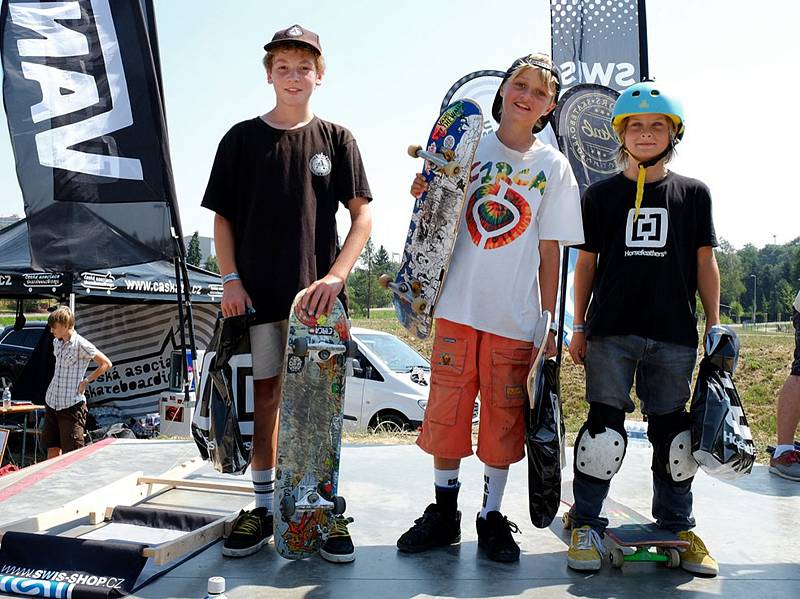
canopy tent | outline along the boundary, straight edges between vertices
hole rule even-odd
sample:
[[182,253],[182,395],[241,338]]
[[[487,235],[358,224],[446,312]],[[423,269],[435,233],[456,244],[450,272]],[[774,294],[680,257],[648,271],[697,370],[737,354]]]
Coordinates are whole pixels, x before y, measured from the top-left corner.
[[[74,292],[78,303],[176,302],[177,286],[175,280],[175,268],[172,262],[165,260],[143,264],[85,272],[41,272],[32,270],[26,219],[24,219],[0,231],[0,298],[31,298],[48,297],[65,298]],[[222,293],[222,286],[219,275],[187,264],[191,299],[193,303],[219,303]]]
[[[0,231],[0,299],[57,298],[63,300],[74,292],[76,305],[76,328],[113,361],[115,367],[87,389],[89,407],[115,408],[123,416],[137,416],[158,411],[159,395],[170,388],[169,376],[173,353],[181,348],[174,263],[165,261],[79,273],[34,271],[31,267],[26,220],[22,220]],[[222,292],[219,275],[188,265],[197,349],[203,351],[210,340]],[[47,360],[52,360],[52,345],[46,335],[12,390],[14,398],[41,402],[50,377],[45,376]]]

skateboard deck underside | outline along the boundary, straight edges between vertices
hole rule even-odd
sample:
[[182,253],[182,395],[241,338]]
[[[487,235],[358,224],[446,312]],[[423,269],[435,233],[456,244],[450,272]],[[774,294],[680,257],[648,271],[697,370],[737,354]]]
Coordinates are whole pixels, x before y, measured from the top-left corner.
[[312,360],[311,352],[303,358],[294,354],[292,347],[295,339],[305,338],[309,346],[316,343],[339,344],[350,339],[348,321],[341,304],[337,299],[331,316],[319,318],[313,326],[302,323],[296,316],[293,304],[289,326],[279,427],[279,435],[275,491],[274,539],[278,554],[290,559],[304,559],[317,552],[326,535],[331,514],[329,510],[297,511],[287,520],[280,511],[281,499],[293,494],[297,500],[297,485],[307,476],[319,486],[328,485],[335,496],[337,490],[343,416],[344,384],[346,369],[346,353],[333,355],[327,361],[318,363]]
[[[433,312],[444,282],[458,232],[473,159],[482,131],[483,119],[479,106],[466,99],[450,105],[440,117],[432,131],[425,148],[428,152],[440,154],[459,164],[461,172],[456,176],[448,176],[436,170],[427,160],[422,173],[429,188],[415,202],[400,268],[394,282],[393,302],[398,319],[404,327],[421,339],[427,338],[430,334]],[[421,309],[414,309],[421,304],[425,306]]]

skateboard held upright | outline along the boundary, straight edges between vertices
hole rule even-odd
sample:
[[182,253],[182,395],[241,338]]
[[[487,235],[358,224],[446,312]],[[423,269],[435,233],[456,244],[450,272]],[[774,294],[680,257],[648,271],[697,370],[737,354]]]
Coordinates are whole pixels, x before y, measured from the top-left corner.
[[479,106],[470,100],[460,100],[448,106],[435,123],[425,147],[411,146],[408,151],[411,156],[425,159],[423,174],[429,188],[415,202],[399,272],[393,281],[387,274],[380,277],[380,284],[393,291],[393,301],[398,319],[404,327],[421,339],[425,339],[430,334],[433,312],[444,282],[458,231],[469,181],[470,170],[483,127],[483,118]]
[[306,290],[296,296],[290,313],[280,416],[274,504],[274,536],[277,553],[288,559],[302,559],[314,555],[327,537],[331,516],[345,512],[345,499],[337,494],[346,371],[346,360],[352,349],[348,319],[341,304],[337,299],[330,315],[316,317],[305,315],[298,304]]

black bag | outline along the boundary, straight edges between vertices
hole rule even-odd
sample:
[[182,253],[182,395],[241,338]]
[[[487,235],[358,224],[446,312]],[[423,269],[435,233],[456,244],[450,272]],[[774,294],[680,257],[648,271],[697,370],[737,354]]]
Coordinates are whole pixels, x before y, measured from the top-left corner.
[[526,420],[526,448],[528,467],[529,510],[531,521],[537,528],[545,528],[551,523],[559,508],[561,487],[561,470],[565,462],[565,433],[560,396],[559,365],[557,361],[551,358],[542,360],[536,373],[534,398],[532,410],[525,406]]
[[[201,456],[211,462],[216,471],[229,474],[243,474],[249,465],[251,443],[244,438],[240,430],[237,406],[237,391],[241,386],[234,376],[234,371],[230,363],[234,356],[245,355],[250,360],[250,343],[249,330],[252,320],[251,314],[226,318],[218,317],[212,338],[205,354],[198,400],[191,427],[193,436]],[[241,367],[235,371],[242,374]]]
[[738,359],[738,340],[734,332],[726,327],[718,326],[711,330],[705,341],[706,355],[701,361],[690,407],[692,448],[694,458],[707,474],[725,480],[732,480],[749,473],[755,460],[755,448],[742,404],[732,378]]

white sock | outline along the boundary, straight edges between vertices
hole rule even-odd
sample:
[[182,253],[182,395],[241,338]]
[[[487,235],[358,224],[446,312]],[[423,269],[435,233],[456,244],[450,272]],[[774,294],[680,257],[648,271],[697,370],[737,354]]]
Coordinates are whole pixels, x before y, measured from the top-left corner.
[[480,518],[485,518],[488,513],[492,511],[500,511],[500,508],[508,476],[508,469],[500,469],[485,465],[484,484],[484,491],[482,507],[480,514]]
[[256,508],[265,507],[268,514],[273,512],[273,501],[275,477],[275,468],[264,470],[258,470],[252,469],[251,474],[255,495]]
[[451,488],[458,487],[459,468],[451,470],[443,470],[434,468],[435,486],[442,488]]
[[784,445],[778,445],[775,450],[773,454],[773,458],[778,458],[784,453],[795,450],[795,446],[792,444],[788,444]]

